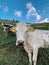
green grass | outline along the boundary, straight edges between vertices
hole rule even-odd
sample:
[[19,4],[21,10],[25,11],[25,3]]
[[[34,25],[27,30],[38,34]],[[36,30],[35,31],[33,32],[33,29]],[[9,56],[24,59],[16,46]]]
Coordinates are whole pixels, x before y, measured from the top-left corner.
[[[17,48],[15,43],[16,41],[16,37],[15,33],[13,33],[8,30],[5,32],[4,33],[3,28],[4,27],[0,26],[0,65],[29,65],[28,57],[27,54],[22,46],[17,46]],[[39,49],[38,59],[37,64],[38,65],[49,65],[49,49]],[[46,28],[45,27],[45,29],[46,29]]]

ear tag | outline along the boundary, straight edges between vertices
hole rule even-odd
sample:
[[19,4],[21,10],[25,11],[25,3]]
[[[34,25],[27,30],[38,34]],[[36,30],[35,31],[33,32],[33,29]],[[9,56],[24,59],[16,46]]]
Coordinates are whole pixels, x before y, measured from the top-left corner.
[[13,28],[10,29],[11,32],[15,32],[15,29]]
[[15,32],[15,30],[13,29],[10,31]]
[[29,28],[29,32],[33,32],[35,30],[31,28],[30,30]]

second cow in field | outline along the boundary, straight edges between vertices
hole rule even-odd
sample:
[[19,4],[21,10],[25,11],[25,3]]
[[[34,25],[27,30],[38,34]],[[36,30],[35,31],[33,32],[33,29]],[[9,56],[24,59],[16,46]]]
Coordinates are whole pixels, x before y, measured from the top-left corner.
[[[29,27],[26,23],[17,23],[16,27],[11,28],[11,31],[13,28],[13,32],[15,30],[17,36],[16,45],[21,44],[25,45],[24,46],[24,48],[28,54],[30,65],[32,65],[32,61],[33,61],[33,65],[36,65],[37,61],[37,59],[38,51],[40,47],[43,48],[48,48],[49,46],[49,31],[44,30],[46,31],[42,30],[40,30]],[[31,54],[33,51],[33,56],[31,56]],[[31,57],[32,57],[32,58],[31,59]]]
[[11,28],[14,26],[10,24],[3,24],[2,22],[2,25],[4,29],[5,32],[7,27],[10,31],[10,27]]

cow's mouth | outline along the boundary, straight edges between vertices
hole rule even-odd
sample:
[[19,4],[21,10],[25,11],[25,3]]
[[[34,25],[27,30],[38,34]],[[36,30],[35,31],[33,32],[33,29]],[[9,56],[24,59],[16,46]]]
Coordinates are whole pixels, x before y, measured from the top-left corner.
[[22,46],[25,44],[22,43],[18,45]]

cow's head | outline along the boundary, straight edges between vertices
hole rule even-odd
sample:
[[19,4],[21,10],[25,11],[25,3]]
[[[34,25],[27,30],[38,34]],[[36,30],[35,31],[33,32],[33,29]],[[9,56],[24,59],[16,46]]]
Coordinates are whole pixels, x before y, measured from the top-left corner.
[[33,26],[31,29],[30,25],[29,25],[25,23],[18,23],[17,22],[16,27],[13,27],[11,28],[12,32],[16,32],[17,40],[16,41],[16,45],[21,44],[26,44],[27,32],[33,32],[34,30]]

